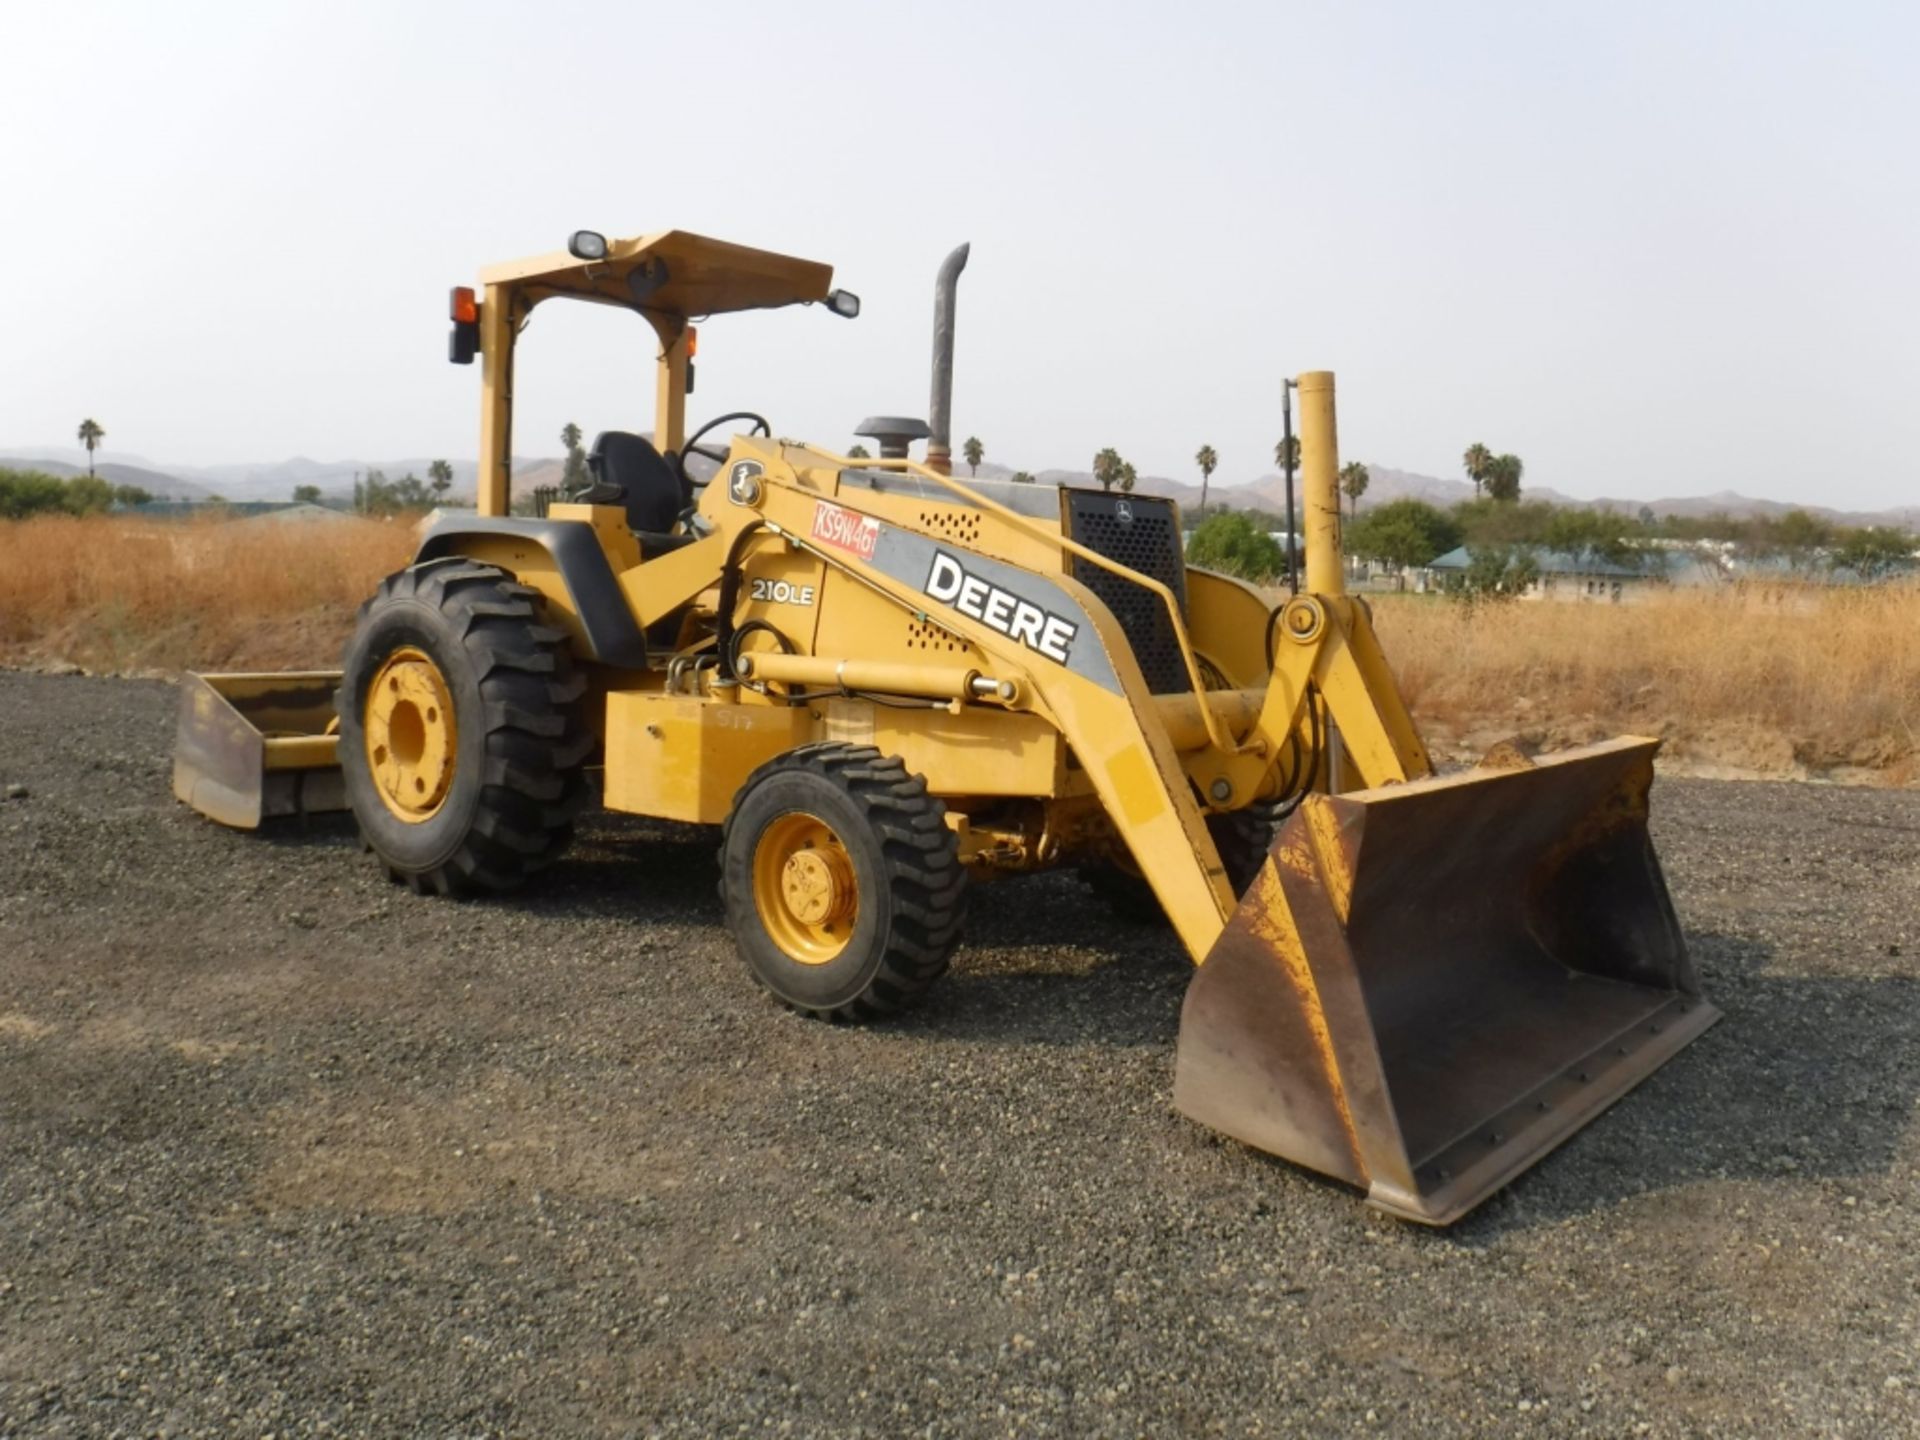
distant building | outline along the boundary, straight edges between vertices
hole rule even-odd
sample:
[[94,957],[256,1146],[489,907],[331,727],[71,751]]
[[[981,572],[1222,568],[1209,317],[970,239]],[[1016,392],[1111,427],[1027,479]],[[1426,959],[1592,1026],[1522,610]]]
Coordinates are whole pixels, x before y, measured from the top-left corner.
[[[1636,554],[1626,563],[1617,563],[1594,556],[1523,545],[1513,547],[1516,552],[1530,554],[1539,576],[1519,598],[1608,603],[1617,603],[1670,578],[1667,557],[1657,552]],[[1436,558],[1426,569],[1427,588],[1443,588],[1466,574],[1473,560],[1468,546],[1461,546]]]

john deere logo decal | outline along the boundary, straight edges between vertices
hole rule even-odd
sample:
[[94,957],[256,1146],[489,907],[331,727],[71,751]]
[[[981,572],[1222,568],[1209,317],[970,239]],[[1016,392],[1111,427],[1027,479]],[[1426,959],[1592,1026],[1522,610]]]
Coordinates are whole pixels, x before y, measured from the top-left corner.
[[936,550],[923,590],[929,597],[981,622],[1058,664],[1067,664],[1078,625],[968,571],[959,559],[947,552]]
[[728,496],[735,504],[748,505],[756,503],[760,495],[759,477],[764,473],[764,467],[759,461],[744,460],[735,463],[730,469],[728,483]]

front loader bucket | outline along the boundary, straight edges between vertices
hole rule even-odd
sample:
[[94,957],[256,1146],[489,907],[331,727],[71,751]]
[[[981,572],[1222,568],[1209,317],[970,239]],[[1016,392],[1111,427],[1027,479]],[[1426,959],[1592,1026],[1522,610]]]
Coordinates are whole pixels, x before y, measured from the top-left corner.
[[265,674],[183,675],[174,764],[174,791],[178,799],[222,824],[256,829],[265,817],[347,809],[347,801],[336,759],[334,696],[340,672],[286,672]]
[[1627,737],[1500,769],[1481,770],[1339,796],[1311,795],[1282,829],[1258,878],[1188,988],[1179,1035],[1174,1103],[1189,1116],[1246,1143],[1364,1188],[1376,1207],[1424,1224],[1451,1224],[1575,1132],[1719,1018],[1700,992],[1646,827],[1655,741]]

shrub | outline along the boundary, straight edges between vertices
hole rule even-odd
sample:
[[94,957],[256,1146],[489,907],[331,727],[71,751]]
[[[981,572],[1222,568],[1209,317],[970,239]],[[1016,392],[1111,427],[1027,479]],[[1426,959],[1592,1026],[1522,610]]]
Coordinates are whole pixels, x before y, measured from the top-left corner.
[[1347,548],[1355,555],[1401,569],[1422,567],[1461,544],[1463,533],[1458,522],[1428,503],[1412,498],[1392,501],[1366,512],[1347,529]]
[[1187,554],[1188,563],[1197,567],[1218,571],[1255,583],[1266,582],[1285,570],[1285,556],[1281,545],[1245,512],[1212,514],[1193,531]]

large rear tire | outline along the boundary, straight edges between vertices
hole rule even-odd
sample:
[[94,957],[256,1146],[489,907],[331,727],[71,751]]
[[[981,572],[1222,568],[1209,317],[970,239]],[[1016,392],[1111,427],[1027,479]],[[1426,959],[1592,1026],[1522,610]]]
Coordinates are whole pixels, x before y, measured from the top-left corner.
[[959,860],[957,835],[945,822],[945,807],[900,760],[868,747],[831,743],[801,747],[762,766],[744,783],[725,828],[721,851],[721,892],[739,952],[755,979],[785,1005],[819,1019],[863,1021],[917,1000],[947,969],[963,928],[968,877]]
[[582,767],[594,744],[580,707],[587,680],[575,669],[564,633],[539,623],[540,595],[497,568],[453,556],[420,564],[388,577],[364,606],[346,654],[336,704],[340,722],[339,755],[348,797],[365,842],[393,878],[422,893],[469,894],[510,890],[557,857],[570,842],[572,822],[589,795]]

